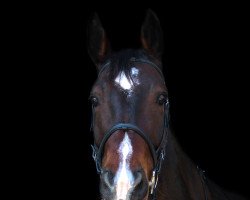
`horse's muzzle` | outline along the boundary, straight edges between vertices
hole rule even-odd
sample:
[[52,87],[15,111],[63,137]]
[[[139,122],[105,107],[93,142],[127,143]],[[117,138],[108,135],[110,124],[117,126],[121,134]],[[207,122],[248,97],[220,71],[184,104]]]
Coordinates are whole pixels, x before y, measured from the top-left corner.
[[100,191],[103,199],[108,200],[143,200],[148,193],[148,185],[149,185],[144,172],[145,171],[141,170],[133,172],[133,176],[134,180],[132,184],[130,185],[124,182],[118,183],[116,183],[114,176],[114,174],[110,171],[106,170],[101,174],[100,185]]

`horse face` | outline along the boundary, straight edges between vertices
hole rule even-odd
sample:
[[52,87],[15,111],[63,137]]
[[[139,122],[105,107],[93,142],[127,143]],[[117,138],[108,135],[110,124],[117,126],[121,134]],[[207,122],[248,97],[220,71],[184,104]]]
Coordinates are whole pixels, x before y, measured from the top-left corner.
[[[114,124],[121,123],[128,123],[133,124],[140,128],[143,132],[151,141],[154,145],[155,149],[159,146],[163,130],[164,118],[164,109],[162,102],[166,96],[166,88],[162,78],[157,70],[148,64],[142,63],[133,63],[127,70],[127,77],[124,71],[120,71],[112,75],[111,72],[104,72],[100,75],[91,92],[91,97],[94,101],[94,135],[97,146],[100,144],[106,133]],[[100,191],[104,199],[147,199],[149,192],[154,165],[150,149],[147,142],[135,130],[117,130],[107,140],[104,147],[101,164],[103,171],[100,177]]]
[[[98,78],[92,89],[91,95],[91,99],[93,106],[93,128],[95,144],[98,147],[103,144],[104,146],[98,161],[102,168],[100,176],[100,190],[103,199],[110,200],[140,200],[148,198],[149,190],[151,183],[152,173],[155,163],[155,158],[152,157],[152,149],[156,149],[159,145],[162,137],[164,120],[164,110],[163,103],[167,96],[166,89],[163,78],[153,65],[162,66],[160,61],[163,48],[162,34],[159,21],[155,14],[149,9],[141,29],[141,40],[143,49],[138,51],[134,50],[121,51],[120,53],[112,54],[111,48],[105,32],[97,15],[95,14],[88,28],[88,51],[99,73]],[[130,129],[117,129],[105,140],[105,144],[102,143],[111,127],[121,123],[132,124],[139,128],[148,139],[146,140],[136,130]],[[149,61],[150,62],[131,62],[133,58]]]

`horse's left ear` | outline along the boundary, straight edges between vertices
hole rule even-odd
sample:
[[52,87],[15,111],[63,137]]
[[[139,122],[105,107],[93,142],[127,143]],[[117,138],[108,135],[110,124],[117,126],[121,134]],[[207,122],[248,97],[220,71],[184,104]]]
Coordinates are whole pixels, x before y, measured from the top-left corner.
[[106,33],[96,12],[94,14],[90,21],[88,25],[87,32],[87,42],[88,52],[91,58],[96,66],[98,71],[100,70],[100,65],[104,60],[105,58],[110,52],[111,51],[109,42],[106,36]]
[[163,38],[163,34],[159,19],[158,18],[154,12],[150,9],[149,9],[146,14],[145,20],[142,26],[141,31],[141,40],[143,48],[148,52],[159,59],[161,59],[161,58],[163,51],[164,45]]

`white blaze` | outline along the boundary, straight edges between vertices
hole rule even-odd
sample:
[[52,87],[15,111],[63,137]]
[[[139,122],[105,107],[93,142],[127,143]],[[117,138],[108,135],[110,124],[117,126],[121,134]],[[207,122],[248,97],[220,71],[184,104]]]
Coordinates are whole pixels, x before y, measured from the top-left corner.
[[120,160],[119,167],[114,179],[114,183],[116,188],[116,200],[126,200],[127,198],[128,191],[131,189],[134,181],[134,178],[132,173],[129,167],[129,160],[133,151],[132,150],[131,140],[129,138],[126,132],[125,135],[119,147],[118,154],[119,152]]
[[116,77],[115,81],[119,86],[120,84],[120,88],[121,87],[125,90],[130,90],[132,86],[132,81],[127,78],[124,72],[122,72]]
[[[132,92],[132,88],[135,84],[138,85],[139,83],[138,77],[137,77],[139,73],[139,70],[137,68],[133,67],[132,69],[131,67],[130,75],[131,73],[131,78],[126,76],[124,72],[119,73],[115,80],[115,83],[119,85],[122,89],[129,91],[129,93]],[[133,81],[131,79],[132,77]]]

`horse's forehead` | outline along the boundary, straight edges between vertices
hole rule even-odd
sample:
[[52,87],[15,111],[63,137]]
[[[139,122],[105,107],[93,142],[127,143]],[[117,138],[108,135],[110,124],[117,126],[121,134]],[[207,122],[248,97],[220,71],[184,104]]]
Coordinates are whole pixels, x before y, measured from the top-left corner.
[[144,93],[145,94],[152,91],[152,87],[155,91],[155,89],[160,88],[165,88],[165,84],[164,81],[158,71],[153,68],[154,67],[149,66],[145,66],[145,64],[136,64],[138,65],[133,65],[128,69],[119,71],[119,72],[112,76],[109,72],[101,74],[98,79],[96,83],[96,87],[93,88],[98,91],[102,91],[102,95],[108,96],[114,94],[112,93],[118,94],[116,93],[121,91],[123,96],[127,93],[127,97],[131,97],[140,93]]
[[134,88],[139,85],[140,85],[139,74],[139,69],[136,67],[132,67],[126,75],[126,72],[124,71],[122,71],[118,73],[114,80],[114,82],[115,86],[127,92],[128,94],[133,92]]

